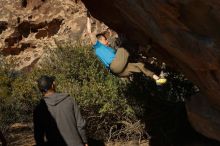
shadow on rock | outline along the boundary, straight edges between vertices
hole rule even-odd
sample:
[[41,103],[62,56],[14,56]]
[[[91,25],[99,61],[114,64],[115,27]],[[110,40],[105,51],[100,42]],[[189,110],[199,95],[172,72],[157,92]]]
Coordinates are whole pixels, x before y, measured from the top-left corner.
[[138,118],[141,119],[143,123],[145,123],[146,130],[149,135],[146,135],[146,138],[150,139],[150,146],[219,146],[220,144],[219,142],[209,139],[201,135],[194,130],[191,126],[187,118],[185,106],[184,101],[184,97],[189,97],[197,92],[193,89],[194,85],[188,81],[182,80],[181,77],[174,79],[172,75],[168,78],[169,82],[163,86],[157,86],[154,82],[147,78],[143,76],[139,75],[134,75],[133,81],[128,87],[126,94],[127,99],[129,103],[133,108]]

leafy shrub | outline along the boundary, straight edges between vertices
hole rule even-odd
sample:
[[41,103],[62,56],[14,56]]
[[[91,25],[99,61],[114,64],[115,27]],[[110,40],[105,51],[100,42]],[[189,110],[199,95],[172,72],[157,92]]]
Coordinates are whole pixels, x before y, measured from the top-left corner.
[[[176,129],[180,128],[172,129],[173,124],[181,123],[178,121],[175,123],[170,122],[167,118],[173,119],[177,113],[179,115],[183,114],[177,111],[174,116],[171,113],[175,112],[175,110],[182,111],[178,105],[184,103],[184,97],[194,94],[195,90],[193,84],[188,81],[182,74],[174,72],[170,70],[167,71],[169,75],[168,80],[169,81],[165,86],[161,87],[156,86],[154,82],[144,76],[134,75],[133,82],[129,83],[113,75],[104,68],[93,54],[90,46],[78,46],[65,45],[52,49],[46,49],[43,57],[38,64],[39,65],[35,67],[29,72],[12,72],[11,70],[0,68],[0,77],[1,81],[0,86],[0,109],[1,115],[0,124],[6,127],[10,125],[10,123],[30,121],[32,120],[32,110],[39,100],[41,96],[37,88],[36,80],[42,75],[52,75],[56,76],[57,92],[64,92],[68,93],[76,99],[81,107],[82,113],[86,119],[88,127],[88,135],[93,138],[97,139],[114,140],[123,140],[140,139],[144,136],[144,128],[143,121],[147,124],[147,129],[151,130],[152,127],[161,133],[161,131],[169,131],[168,135],[175,135]],[[164,118],[166,113],[174,117],[168,117]],[[162,129],[160,125],[164,126],[165,130]],[[140,122],[138,118],[143,120]]]
[[[110,73],[104,68],[96,58],[93,53],[90,46],[86,47],[78,46],[70,46],[66,45],[51,49],[47,49],[44,57],[39,63],[38,67],[33,68],[30,72],[17,72],[12,78],[8,76],[4,77],[4,88],[11,90],[3,94],[4,99],[10,99],[10,105],[7,105],[8,110],[3,119],[9,119],[13,116],[12,122],[30,121],[32,118],[32,111],[34,107],[39,100],[41,96],[37,88],[36,80],[43,74],[50,75],[54,75],[56,78],[57,92],[64,92],[68,93],[76,99],[81,107],[83,114],[87,121],[88,129],[88,133],[92,138],[105,139],[109,138],[109,131],[111,127],[119,126],[113,131],[117,131],[120,127],[120,121],[130,120],[136,122],[135,114],[132,109],[128,104],[125,97],[124,92],[126,88],[126,82],[121,80]],[[7,113],[10,111],[9,108],[13,108],[12,113]],[[113,139],[116,137],[110,137]]]
[[15,121],[16,117],[16,111],[13,105],[13,103],[11,97],[10,99],[12,90],[11,83],[13,80],[13,76],[9,70],[10,69],[6,68],[6,64],[3,64],[3,62],[1,62],[0,75],[0,114],[0,131],[1,129],[4,133],[7,130],[10,125],[11,124]]
[[77,46],[79,47],[65,46],[66,47],[61,46],[52,53],[50,53],[51,57],[42,62],[52,62],[50,66],[44,67],[45,63],[41,64],[42,68],[50,68],[56,73],[55,75],[57,78],[57,87],[59,91],[69,93],[76,98],[80,105],[82,110],[83,114],[87,120],[88,128],[88,132],[91,137],[100,138],[108,138],[110,128],[114,125],[116,125],[120,120],[128,118],[135,120],[135,116],[133,111],[127,102],[125,98],[124,91],[126,88],[126,83],[117,77],[108,72],[100,63],[93,54],[90,46],[86,47]]

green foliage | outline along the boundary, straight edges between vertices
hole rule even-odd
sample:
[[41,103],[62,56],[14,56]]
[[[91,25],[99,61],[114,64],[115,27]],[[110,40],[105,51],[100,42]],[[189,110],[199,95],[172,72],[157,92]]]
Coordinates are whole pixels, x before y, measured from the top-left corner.
[[[178,73],[170,71],[167,71],[169,75],[167,84],[163,86],[156,86],[155,83],[144,76],[136,75],[133,76],[133,82],[128,83],[113,75],[101,65],[100,61],[96,58],[90,46],[74,46],[64,45],[57,48],[51,49],[45,49],[45,55],[40,61],[38,65],[29,72],[17,72],[4,68],[0,68],[0,110],[1,114],[0,124],[0,128],[7,129],[6,127],[15,122],[32,121],[32,110],[39,100],[41,96],[37,88],[36,80],[42,75],[52,75],[56,77],[56,81],[57,91],[68,93],[76,99],[81,107],[82,113],[86,119],[88,127],[88,132],[89,136],[98,139],[103,139],[114,140],[119,138],[129,140],[136,137],[141,138],[144,134],[144,126],[138,120],[136,116],[142,119],[150,126],[156,128],[161,134],[161,122],[168,124],[162,127],[169,127],[164,131],[169,131],[175,123],[167,122],[167,119],[164,119],[163,111],[166,115],[179,110],[178,104],[184,102],[184,98],[193,94],[195,90],[193,85],[182,75]],[[162,119],[158,119],[154,117],[162,117]],[[167,111],[163,109],[170,109]],[[171,119],[173,117],[167,117]],[[152,119],[157,119],[152,121]]]
[[126,112],[129,106],[123,106],[127,104],[123,94],[123,90],[127,87],[126,86],[125,82],[114,76],[105,69],[96,58],[93,53],[90,46],[86,47],[76,46],[78,47],[66,46],[62,46],[50,52],[51,57],[43,59],[41,66],[42,69],[37,70],[43,74],[51,74],[56,76],[57,87],[58,91],[70,93],[72,96],[76,98],[80,105],[84,107],[97,105],[100,106],[99,113],[114,113],[114,111],[120,107],[127,114],[131,114]]
[[[76,99],[81,107],[84,117],[87,119],[89,135],[92,137],[108,139],[109,130],[112,126],[117,124],[119,120],[132,119],[135,121],[135,116],[133,110],[128,104],[125,98],[124,91],[126,88],[126,83],[113,75],[106,70],[95,57],[90,46],[86,47],[78,46],[75,47],[66,45],[67,46],[62,46],[52,49],[46,49],[46,54],[37,67],[33,68],[31,72],[19,72],[13,73],[13,76],[9,76],[9,70],[7,71],[8,75],[4,73],[0,74],[1,82],[1,87],[7,89],[0,95],[5,101],[0,103],[2,106],[7,102],[6,108],[0,112],[4,113],[4,119],[11,119],[10,123],[26,121],[32,119],[32,111],[34,107],[39,100],[41,96],[37,88],[36,80],[42,75],[54,75],[56,78],[57,91],[68,93]],[[1,122],[7,124],[9,122],[3,121]],[[97,129],[97,124],[100,127]]]
[[49,72],[54,74],[57,78],[56,82],[58,91],[70,93],[79,103],[81,107],[83,114],[87,121],[88,128],[88,132],[91,137],[100,138],[108,138],[108,134],[110,129],[113,125],[117,125],[117,122],[123,119],[131,119],[136,120],[135,115],[132,109],[127,102],[125,98],[124,91],[126,88],[126,83],[117,77],[108,72],[100,63],[97,59],[93,53],[90,46],[86,47],[76,46],[78,47],[66,46],[62,46],[50,52],[50,57],[45,59],[41,65],[41,68],[45,69],[50,70]]
[[13,111],[12,105],[9,98],[5,98],[8,97],[9,97],[12,89],[11,88],[11,84],[12,78],[10,72],[9,73],[8,68],[4,67],[7,65],[3,62],[3,56],[0,56],[0,67],[1,65],[0,72],[0,130],[1,128],[3,132],[7,127],[7,124],[9,124],[15,119],[10,118],[10,115],[13,114],[14,109]]

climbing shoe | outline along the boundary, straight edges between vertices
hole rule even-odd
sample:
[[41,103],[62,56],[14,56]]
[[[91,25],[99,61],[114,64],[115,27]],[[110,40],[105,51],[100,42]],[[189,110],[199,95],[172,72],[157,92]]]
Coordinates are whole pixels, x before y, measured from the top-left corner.
[[161,79],[156,80],[156,84],[158,85],[162,85],[166,83],[167,81],[167,79],[163,78],[159,78]]

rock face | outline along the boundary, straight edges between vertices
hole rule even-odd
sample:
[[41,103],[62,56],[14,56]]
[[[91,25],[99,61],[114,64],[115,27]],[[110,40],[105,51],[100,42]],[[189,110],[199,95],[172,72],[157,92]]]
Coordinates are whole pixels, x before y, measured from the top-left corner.
[[2,0],[0,6],[0,48],[4,56],[5,54],[6,58],[14,63],[16,69],[22,69],[34,64],[41,58],[44,53],[44,48],[51,48],[56,47],[56,43],[63,43],[69,42],[73,43],[80,39],[84,34],[86,27],[86,10],[82,3],[78,2],[78,4],[71,0],[65,0],[64,2],[61,0]]
[[193,127],[199,132],[206,136],[220,141],[220,48],[220,31],[219,27],[220,23],[220,0],[211,0],[207,1],[201,0],[186,0],[182,1],[174,0],[97,0],[82,0],[93,16],[105,23],[116,31],[126,34],[129,38],[131,40],[138,43],[143,46],[147,46],[151,41],[153,47],[152,50],[156,55],[158,57],[163,59],[180,70],[201,89],[201,93],[185,103],[186,105],[189,119]]

